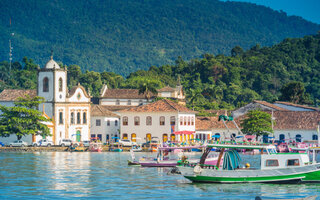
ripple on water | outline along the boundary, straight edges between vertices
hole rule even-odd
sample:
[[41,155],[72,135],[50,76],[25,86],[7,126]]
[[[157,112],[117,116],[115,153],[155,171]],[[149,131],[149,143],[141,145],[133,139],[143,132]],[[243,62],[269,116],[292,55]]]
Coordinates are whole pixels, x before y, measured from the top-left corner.
[[[13,153],[9,152],[0,154],[0,195],[1,199],[52,199],[56,198],[60,199],[97,198],[143,199],[147,198],[154,199],[253,199],[257,196],[261,196],[264,199],[289,199],[316,195],[320,196],[320,185],[316,184],[286,185],[258,184],[194,184],[183,177],[179,175],[167,175],[170,169],[166,168],[150,168],[132,167],[127,165],[127,161],[130,157],[130,153],[109,153],[111,152],[100,153],[78,152],[80,153],[59,152]],[[250,160],[251,166],[258,166],[260,161],[257,155],[253,161],[250,156],[244,155],[243,162]],[[137,153],[135,157],[140,157],[147,153]]]

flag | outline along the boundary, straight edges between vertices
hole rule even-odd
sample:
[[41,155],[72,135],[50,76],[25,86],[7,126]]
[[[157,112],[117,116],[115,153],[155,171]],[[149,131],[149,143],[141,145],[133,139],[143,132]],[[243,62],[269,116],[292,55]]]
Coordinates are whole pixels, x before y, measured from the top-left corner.
[[174,128],[176,127],[173,125],[171,127],[171,133],[175,132]]

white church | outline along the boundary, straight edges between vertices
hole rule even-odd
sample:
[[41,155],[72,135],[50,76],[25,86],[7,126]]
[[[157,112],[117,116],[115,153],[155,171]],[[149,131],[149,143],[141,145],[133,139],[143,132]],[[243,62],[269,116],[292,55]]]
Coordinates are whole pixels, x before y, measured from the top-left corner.
[[[49,126],[52,136],[46,138],[53,141],[55,145],[59,145],[59,141],[62,139],[70,139],[78,142],[90,139],[90,97],[83,87],[79,84],[68,91],[67,84],[67,69],[61,67],[55,62],[52,57],[47,63],[44,68],[39,69],[38,74],[38,84],[37,91],[23,90],[5,90],[0,93],[0,104],[8,106],[13,106],[15,100],[19,97],[24,97],[26,93],[32,96],[40,96],[45,98],[45,102],[39,106],[39,110],[46,116],[52,119],[52,124]],[[32,135],[21,139],[30,144],[41,139],[41,136],[32,137]],[[7,142],[3,140],[8,140],[12,141],[12,137],[7,138],[1,138],[2,142]]]

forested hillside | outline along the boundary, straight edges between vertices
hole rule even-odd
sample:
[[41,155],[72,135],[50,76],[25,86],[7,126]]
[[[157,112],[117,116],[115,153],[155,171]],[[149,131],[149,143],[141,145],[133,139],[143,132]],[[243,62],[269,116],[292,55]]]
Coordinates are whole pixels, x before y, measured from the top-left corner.
[[[139,69],[147,69],[152,65],[159,66],[167,64],[173,64],[179,55],[185,60],[197,58],[206,53],[217,55],[222,54],[229,55],[232,48],[238,45],[246,50],[255,45],[270,46],[279,42],[285,38],[302,37],[306,35],[315,34],[320,30],[320,26],[307,21],[299,17],[288,17],[285,13],[274,11],[268,8],[247,3],[233,2],[221,2],[217,0],[128,0],[98,0],[94,1],[78,0],[54,0],[50,1],[34,0],[23,1],[19,0],[0,0],[0,7],[0,60],[8,60],[9,48],[8,44],[10,33],[15,32],[12,37],[13,51],[13,59],[21,61],[24,56],[34,59],[37,64],[44,65],[53,48],[55,59],[67,65],[76,64],[81,66],[83,70],[106,71],[111,71],[125,76]],[[11,29],[9,23],[11,17]]]
[[[140,88],[144,86],[159,88],[169,85],[173,87],[180,82],[184,87],[187,98],[188,105],[198,110],[205,109],[219,109],[223,108],[232,109],[240,106],[253,100],[265,100],[271,102],[278,99],[288,101],[281,92],[287,90],[288,86],[287,84],[295,81],[293,85],[297,85],[302,92],[303,98],[296,103],[316,105],[320,103],[320,32],[316,35],[310,36],[306,36],[302,38],[289,38],[284,40],[280,43],[271,47],[262,47],[255,45],[245,52],[239,45],[231,49],[231,56],[204,54],[202,58],[198,58],[187,61],[178,56],[174,65],[165,65],[158,67],[152,66],[147,70],[140,70],[133,72],[125,79],[120,75],[112,72],[102,72],[86,71],[83,73],[79,65],[74,65],[65,66],[68,68],[68,87],[76,85],[79,81],[92,95],[98,97],[103,84],[107,84],[109,88]],[[0,63],[0,90],[7,88],[17,88],[34,89],[37,87],[36,83],[37,65],[30,59],[24,58],[23,63],[18,62],[14,62],[10,73],[8,70],[10,65],[5,61]],[[63,66],[61,62],[59,66]]]

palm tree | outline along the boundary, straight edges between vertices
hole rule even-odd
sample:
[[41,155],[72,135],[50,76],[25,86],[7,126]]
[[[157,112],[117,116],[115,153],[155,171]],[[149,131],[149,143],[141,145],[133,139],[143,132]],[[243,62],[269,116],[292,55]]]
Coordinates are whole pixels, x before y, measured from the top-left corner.
[[157,86],[159,85],[156,81],[152,80],[146,80],[140,84],[139,89],[139,94],[145,94],[146,99],[147,97],[148,102],[151,96],[151,94],[155,94],[159,93],[157,91]]

